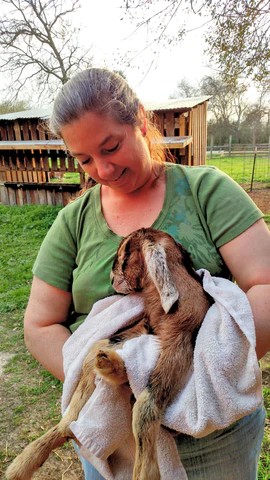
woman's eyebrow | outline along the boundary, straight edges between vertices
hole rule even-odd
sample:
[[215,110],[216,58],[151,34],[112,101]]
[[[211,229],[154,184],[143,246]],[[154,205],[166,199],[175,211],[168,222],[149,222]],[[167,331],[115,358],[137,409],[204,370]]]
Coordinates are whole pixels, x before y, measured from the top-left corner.
[[99,146],[101,147],[105,145],[109,140],[111,140],[112,137],[113,139],[113,135],[111,134],[107,136],[106,136],[104,140],[101,142]]
[[[106,136],[99,145],[99,147],[102,147],[109,141],[113,138],[114,138],[114,135],[110,134],[111,135]],[[68,152],[72,155],[71,156],[77,157],[75,156],[87,155],[86,153],[80,152],[70,152],[70,151]]]

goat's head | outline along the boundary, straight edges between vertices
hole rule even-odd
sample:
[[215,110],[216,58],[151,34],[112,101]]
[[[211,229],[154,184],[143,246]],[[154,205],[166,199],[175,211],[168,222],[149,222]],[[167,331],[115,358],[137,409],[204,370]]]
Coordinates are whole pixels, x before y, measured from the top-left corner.
[[179,244],[167,233],[149,228],[143,228],[132,233],[122,240],[118,248],[116,256],[112,268],[111,277],[113,288],[119,293],[127,294],[132,292],[139,291],[143,289],[147,278],[152,280],[160,296],[162,307],[167,314],[173,305],[179,299],[179,293],[177,289],[168,264],[186,264],[191,270],[191,263],[189,259],[189,255],[183,247]]

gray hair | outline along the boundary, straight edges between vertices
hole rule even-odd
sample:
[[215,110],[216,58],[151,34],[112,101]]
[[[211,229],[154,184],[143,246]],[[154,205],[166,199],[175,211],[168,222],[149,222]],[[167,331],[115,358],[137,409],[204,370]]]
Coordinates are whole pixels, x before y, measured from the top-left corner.
[[80,72],[63,85],[55,100],[52,114],[50,120],[50,129],[56,135],[61,136],[61,131],[64,126],[79,118],[85,113],[89,111],[105,115],[109,115],[121,124],[127,124],[135,126],[138,122],[138,118],[140,102],[136,95],[121,75],[102,68],[91,68]]

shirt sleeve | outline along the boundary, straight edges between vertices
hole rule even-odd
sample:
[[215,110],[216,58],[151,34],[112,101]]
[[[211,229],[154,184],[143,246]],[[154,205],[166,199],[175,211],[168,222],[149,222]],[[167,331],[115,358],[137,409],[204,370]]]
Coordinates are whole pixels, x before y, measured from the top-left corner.
[[199,214],[204,227],[208,232],[214,244],[218,248],[230,241],[242,233],[259,219],[263,217],[263,214],[242,187],[227,175],[214,167],[199,167],[196,172],[192,171],[189,179],[190,185]]
[[33,267],[33,274],[42,280],[51,285],[66,291],[71,291],[73,276],[73,271],[76,265],[76,257],[77,249],[75,236],[67,222],[65,216],[65,208],[59,212],[57,217],[43,241]]

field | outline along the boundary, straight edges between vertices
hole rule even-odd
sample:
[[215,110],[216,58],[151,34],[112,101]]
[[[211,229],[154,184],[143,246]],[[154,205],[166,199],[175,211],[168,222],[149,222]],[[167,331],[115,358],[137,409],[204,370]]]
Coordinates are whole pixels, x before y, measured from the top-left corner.
[[[23,313],[29,293],[32,274],[31,269],[37,252],[43,237],[59,211],[59,207],[41,206],[7,207],[0,204],[0,272],[1,276],[0,289],[1,336],[0,359],[0,365],[3,369],[0,373],[1,380],[0,385],[0,478],[9,463],[22,449],[28,442],[39,436],[53,424],[57,423],[60,413],[61,384],[43,369],[31,356],[24,347],[22,327]],[[71,446],[67,446],[54,452],[36,476],[36,480],[45,480],[49,479],[60,480],[83,479],[80,464]],[[259,480],[269,480],[270,462],[269,450],[270,446],[270,356],[265,356],[261,364],[263,372],[265,404],[268,412],[268,417],[265,433],[263,452],[261,458]],[[259,204],[262,198],[254,199],[267,215],[266,220],[270,223],[270,189],[266,189],[268,199]],[[252,195],[256,195],[257,191],[253,191]]]
[[208,155],[207,164],[212,165],[217,167],[226,173],[239,183],[246,186],[247,189],[250,188],[253,176],[254,184],[261,184],[260,187],[268,183],[270,187],[270,160],[268,156],[260,154],[257,155],[254,163],[254,156],[245,156],[244,154],[241,156],[231,156],[213,155],[211,159]]

